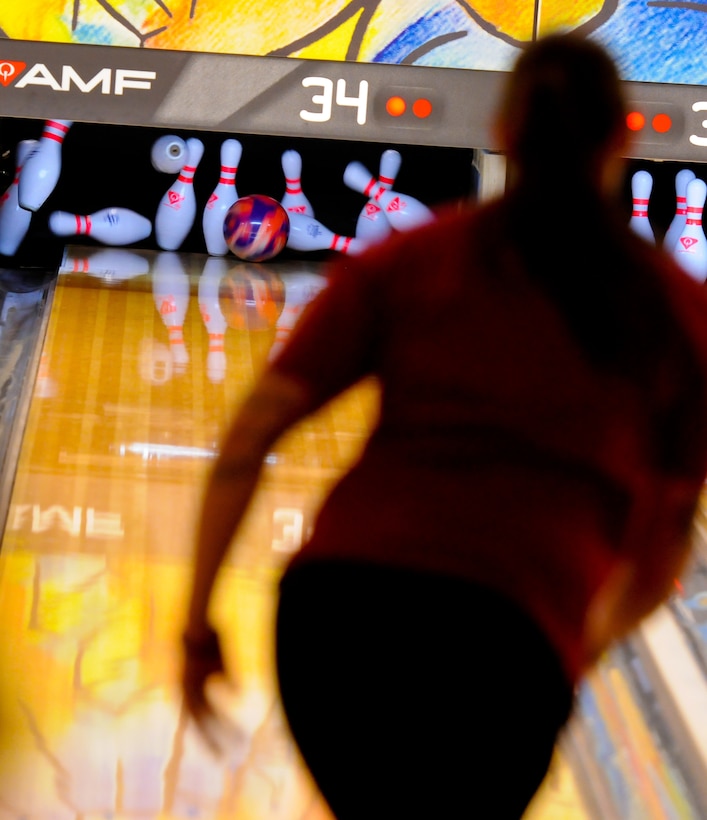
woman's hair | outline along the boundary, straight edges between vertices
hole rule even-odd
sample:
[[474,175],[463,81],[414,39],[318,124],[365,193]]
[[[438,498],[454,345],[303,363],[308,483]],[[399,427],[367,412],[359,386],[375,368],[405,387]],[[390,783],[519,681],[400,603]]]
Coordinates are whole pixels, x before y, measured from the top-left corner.
[[597,156],[612,146],[625,127],[625,105],[619,75],[613,62],[601,47],[575,34],[558,34],[546,37],[532,44],[522,53],[508,79],[499,112],[509,152],[521,170],[552,163],[571,164],[575,170],[593,163]]

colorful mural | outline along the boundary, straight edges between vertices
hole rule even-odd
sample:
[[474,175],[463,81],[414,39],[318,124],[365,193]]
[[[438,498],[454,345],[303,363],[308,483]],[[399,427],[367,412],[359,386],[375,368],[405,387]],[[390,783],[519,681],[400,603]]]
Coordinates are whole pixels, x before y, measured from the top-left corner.
[[242,0],[27,0],[0,8],[0,35],[15,39],[246,54],[283,56],[493,70],[508,70],[522,44],[553,30],[579,30],[599,40],[613,53],[626,80],[702,84],[707,82],[707,64],[699,57],[707,48],[707,3],[696,0],[579,0],[571,4],[553,0],[410,0],[403,4],[395,0],[282,0],[276,4]]

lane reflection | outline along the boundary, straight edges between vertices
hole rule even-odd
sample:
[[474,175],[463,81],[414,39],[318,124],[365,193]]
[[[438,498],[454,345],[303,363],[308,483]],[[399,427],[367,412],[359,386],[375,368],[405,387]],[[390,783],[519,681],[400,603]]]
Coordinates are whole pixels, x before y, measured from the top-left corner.
[[375,405],[375,387],[367,384],[299,427],[267,457],[263,484],[239,539],[239,548],[220,585],[217,615],[229,636],[229,660],[238,677],[238,690],[216,689],[215,696],[230,720],[223,757],[216,761],[183,718],[177,685],[179,662],[177,652],[200,488],[231,412],[277,344],[283,343],[304,304],[327,283],[317,267],[304,265],[250,265],[198,255],[68,248],[62,265],[19,462],[0,558],[0,608],[4,638],[0,651],[4,679],[0,712],[0,817],[57,819],[82,817],[327,818],[284,728],[273,681],[271,642],[274,592],[284,560],[300,545],[312,523],[319,497],[359,449]]

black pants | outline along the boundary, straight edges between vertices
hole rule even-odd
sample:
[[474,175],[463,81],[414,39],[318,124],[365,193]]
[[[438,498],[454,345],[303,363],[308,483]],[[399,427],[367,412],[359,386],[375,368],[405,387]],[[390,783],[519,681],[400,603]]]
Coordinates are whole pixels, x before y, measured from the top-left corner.
[[402,571],[333,562],[306,566],[287,573],[282,582],[277,627],[277,658],[282,700],[293,734],[320,789],[338,820],[439,820],[467,818],[486,820],[519,818],[547,772],[557,734],[569,716],[573,695],[552,649],[533,623],[512,603],[490,591],[458,580]]

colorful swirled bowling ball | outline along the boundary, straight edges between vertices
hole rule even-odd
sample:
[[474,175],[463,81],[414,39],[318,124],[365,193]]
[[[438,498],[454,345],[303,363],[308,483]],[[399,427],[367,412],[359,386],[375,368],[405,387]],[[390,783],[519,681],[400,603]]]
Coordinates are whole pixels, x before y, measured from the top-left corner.
[[229,208],[224,221],[224,238],[230,250],[239,258],[246,261],[255,262],[271,259],[281,252],[285,246],[289,235],[289,219],[286,211],[277,201],[270,197],[256,194],[240,198]]

